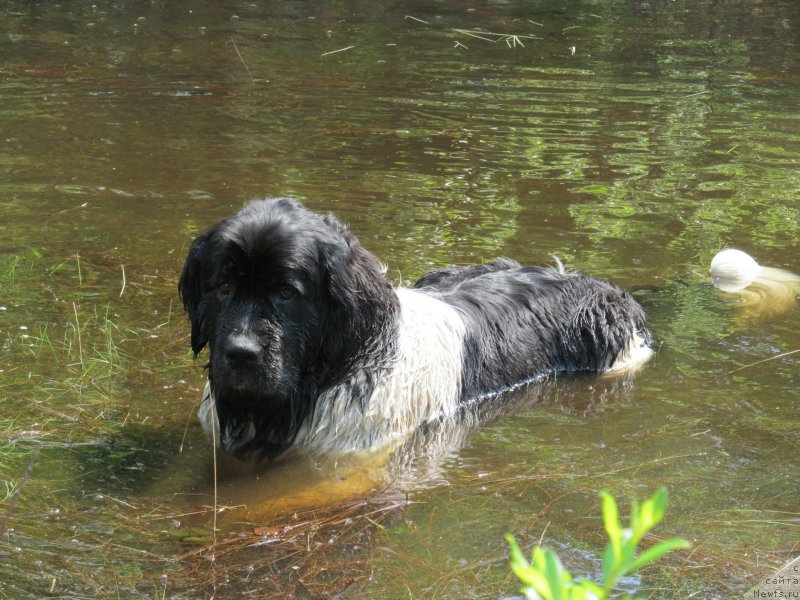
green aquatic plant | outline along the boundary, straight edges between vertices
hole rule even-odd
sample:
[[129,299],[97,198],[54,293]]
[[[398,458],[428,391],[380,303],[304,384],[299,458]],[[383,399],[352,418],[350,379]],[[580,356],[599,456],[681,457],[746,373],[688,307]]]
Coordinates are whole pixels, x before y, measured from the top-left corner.
[[632,503],[630,528],[621,528],[616,501],[610,493],[601,491],[603,523],[609,540],[604,553],[602,564],[602,584],[584,580],[576,581],[552,550],[538,546],[533,549],[531,563],[526,559],[514,537],[507,533],[506,538],[510,546],[511,569],[523,585],[521,591],[529,600],[603,600],[609,598],[619,578],[628,575],[658,559],[671,550],[691,546],[686,540],[674,538],[657,543],[637,555],[635,550],[643,537],[663,519],[668,503],[668,495],[665,487],[661,487],[654,495],[639,506],[635,499]]

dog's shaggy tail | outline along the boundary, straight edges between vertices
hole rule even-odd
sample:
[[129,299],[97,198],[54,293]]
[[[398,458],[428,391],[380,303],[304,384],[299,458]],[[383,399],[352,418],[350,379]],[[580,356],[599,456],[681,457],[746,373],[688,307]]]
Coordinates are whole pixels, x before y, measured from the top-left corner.
[[784,312],[794,306],[800,293],[800,276],[782,269],[761,266],[745,252],[734,249],[726,249],[716,254],[711,263],[710,272],[714,286],[725,292],[738,294],[744,304],[756,307],[762,312],[773,314]]

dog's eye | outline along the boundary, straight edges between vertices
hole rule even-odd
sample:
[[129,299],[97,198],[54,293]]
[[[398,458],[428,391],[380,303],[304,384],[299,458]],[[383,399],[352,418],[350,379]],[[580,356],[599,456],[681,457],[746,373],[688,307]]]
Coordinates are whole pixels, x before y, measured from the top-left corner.
[[297,294],[297,288],[287,284],[282,286],[279,290],[280,297],[284,299],[289,299],[293,297]]
[[226,282],[222,282],[218,287],[218,293],[223,296],[227,296],[231,294],[232,290],[232,286],[228,283]]

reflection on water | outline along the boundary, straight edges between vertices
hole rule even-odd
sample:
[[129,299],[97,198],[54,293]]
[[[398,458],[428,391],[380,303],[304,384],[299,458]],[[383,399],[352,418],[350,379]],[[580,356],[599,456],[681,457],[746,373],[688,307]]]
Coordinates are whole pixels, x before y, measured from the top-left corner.
[[[765,265],[799,273],[800,203],[797,36],[800,12],[795,2],[499,2],[450,5],[415,2],[204,2],[135,3],[119,0],[91,4],[7,2],[0,28],[0,200],[4,224],[0,247],[0,531],[1,596],[102,595],[306,595],[485,597],[516,593],[505,563],[504,532],[532,544],[543,538],[580,575],[596,575],[603,543],[596,492],[605,487],[620,498],[645,496],[662,483],[671,489],[672,507],[658,535],[692,538],[695,549],[645,573],[629,587],[657,597],[725,597],[747,590],[764,569],[797,552],[798,432],[797,306],[790,297],[787,312],[762,317],[711,287],[706,271],[721,247],[741,247]],[[204,375],[188,354],[188,332],[174,291],[181,262],[192,236],[251,197],[295,194],[313,209],[336,212],[383,261],[394,281],[409,281],[436,265],[473,263],[503,254],[538,265],[554,260],[630,287],[646,306],[659,346],[655,359],[629,384],[588,378],[547,380],[490,405],[503,410],[421,433],[390,460],[330,466],[314,459],[219,479],[217,506],[236,507],[218,514],[217,546],[208,550],[213,509],[212,454],[193,417]],[[326,507],[280,514],[308,490]]]
[[[334,506],[377,489],[412,492],[418,488],[447,483],[447,464],[463,448],[468,446],[476,430],[500,417],[522,413],[544,406],[552,408],[569,403],[570,409],[587,416],[600,410],[605,403],[617,401],[632,390],[635,373],[618,373],[601,377],[579,376],[544,378],[512,391],[465,406],[457,417],[428,423],[399,445],[370,453],[346,453],[322,455],[301,450],[290,451],[275,459],[256,464],[243,463],[220,452],[216,458],[217,482],[207,487],[208,503],[213,503],[212,493],[216,495],[216,504],[230,508],[224,520],[228,528],[235,528],[237,523],[258,523],[279,517],[299,508]],[[174,491],[175,481],[169,476],[164,482]],[[176,469],[181,472],[187,466],[183,464]]]

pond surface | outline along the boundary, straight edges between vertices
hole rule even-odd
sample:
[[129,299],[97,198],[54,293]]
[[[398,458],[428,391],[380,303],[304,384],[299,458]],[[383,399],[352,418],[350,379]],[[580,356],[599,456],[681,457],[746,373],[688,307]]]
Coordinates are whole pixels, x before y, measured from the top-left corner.
[[[800,388],[798,308],[762,316],[711,287],[706,274],[712,255],[728,245],[748,251],[762,264],[800,272],[800,9],[795,1],[674,1],[298,2],[5,2],[0,27],[0,527],[1,597],[264,597],[485,598],[517,595],[502,534],[510,531],[527,547],[540,541],[556,550],[574,574],[597,578],[604,540],[597,491],[608,488],[624,505],[666,484],[672,501],[658,537],[684,536],[694,544],[624,582],[625,589],[652,598],[732,598],[800,552]],[[439,265],[471,264],[503,254],[534,265],[555,261],[627,286],[644,304],[659,345],[656,358],[632,380],[556,377],[515,393],[488,424],[422,433],[388,469],[342,465],[364,490],[309,509],[280,504],[281,482],[316,472],[313,464],[271,473],[260,487],[252,476],[220,477],[216,500],[219,531],[213,532],[213,454],[194,417],[204,378],[202,357],[193,362],[175,284],[192,236],[253,197],[291,194],[315,210],[336,212],[388,266],[393,282],[408,281]],[[267,511],[251,510],[261,494],[275,501]]]

